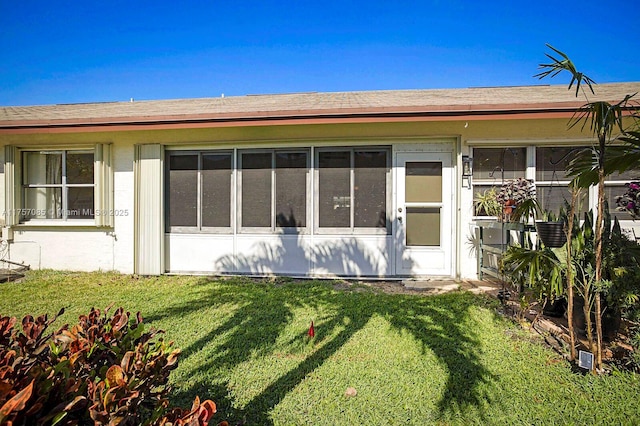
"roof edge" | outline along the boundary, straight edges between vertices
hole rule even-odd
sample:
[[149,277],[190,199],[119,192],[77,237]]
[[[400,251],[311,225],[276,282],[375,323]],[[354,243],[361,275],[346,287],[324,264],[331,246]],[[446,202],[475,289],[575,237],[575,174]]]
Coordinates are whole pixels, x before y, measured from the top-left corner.
[[321,120],[331,119],[348,122],[352,119],[391,118],[396,119],[409,118],[466,118],[492,116],[506,116],[555,113],[565,113],[574,114],[583,104],[574,102],[560,103],[538,104],[534,106],[526,105],[486,105],[462,106],[454,105],[430,109],[422,107],[407,107],[400,109],[390,107],[339,109],[284,111],[273,111],[242,113],[228,113],[150,116],[108,117],[81,119],[20,120],[0,121],[0,130],[7,129],[71,128],[120,126],[124,125],[147,126],[174,124],[236,123],[240,125],[247,122],[272,122],[306,120],[312,119]]

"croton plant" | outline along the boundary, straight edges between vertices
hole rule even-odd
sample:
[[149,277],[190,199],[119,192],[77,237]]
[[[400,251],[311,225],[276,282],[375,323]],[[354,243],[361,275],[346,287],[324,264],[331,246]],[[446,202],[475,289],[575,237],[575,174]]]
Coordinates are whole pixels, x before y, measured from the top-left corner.
[[217,409],[211,400],[200,401],[196,396],[191,409],[168,408],[169,373],[177,367],[180,351],[161,337],[163,331],[152,329],[146,331],[141,314],[131,315],[120,307],[111,314],[95,309],[79,317],[79,322],[71,327],[65,325],[56,331],[51,331],[50,326],[63,310],[54,317],[26,315],[19,324],[15,318],[0,317],[0,425],[76,425],[80,424],[111,425],[183,425],[206,426]]

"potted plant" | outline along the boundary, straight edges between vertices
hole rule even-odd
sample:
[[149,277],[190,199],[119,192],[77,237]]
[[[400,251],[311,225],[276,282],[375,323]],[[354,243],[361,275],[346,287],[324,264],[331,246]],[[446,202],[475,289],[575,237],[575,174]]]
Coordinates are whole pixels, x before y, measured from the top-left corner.
[[502,213],[502,207],[498,201],[497,197],[498,193],[495,187],[490,188],[481,193],[479,192],[477,193],[474,201],[476,210],[476,214],[483,213],[488,216],[500,217]]
[[553,212],[542,209],[536,198],[530,198],[523,201],[516,210],[513,215],[514,219],[528,224],[530,218],[533,219],[538,237],[542,241],[545,246],[552,248],[562,247],[566,242],[566,236],[564,228],[564,221],[555,219]]
[[562,247],[567,241],[564,229],[564,221],[557,221],[541,220],[535,222],[535,225],[538,236],[546,246],[554,248]]
[[524,202],[528,200],[535,199],[535,186],[531,180],[522,178],[508,180],[502,185],[498,194],[497,195],[497,201],[502,207],[502,221],[518,221],[516,217],[512,215],[518,207]]

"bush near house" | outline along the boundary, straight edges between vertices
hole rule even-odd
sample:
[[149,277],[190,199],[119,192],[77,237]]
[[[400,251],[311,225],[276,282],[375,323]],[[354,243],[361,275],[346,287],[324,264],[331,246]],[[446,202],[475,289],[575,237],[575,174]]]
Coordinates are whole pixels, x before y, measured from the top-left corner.
[[77,324],[72,327],[65,325],[55,332],[49,330],[52,323],[64,310],[50,320],[45,314],[36,318],[27,314],[19,325],[15,318],[0,317],[0,425],[35,424],[68,425],[93,423],[99,425],[184,425],[205,426],[216,411],[216,405],[210,400],[201,402],[197,396],[190,411],[177,408],[168,411],[169,373],[176,368],[180,351],[159,337],[162,331],[152,329],[145,331],[143,320],[139,313],[132,318],[121,307],[110,314],[92,308],[88,315],[81,315]]

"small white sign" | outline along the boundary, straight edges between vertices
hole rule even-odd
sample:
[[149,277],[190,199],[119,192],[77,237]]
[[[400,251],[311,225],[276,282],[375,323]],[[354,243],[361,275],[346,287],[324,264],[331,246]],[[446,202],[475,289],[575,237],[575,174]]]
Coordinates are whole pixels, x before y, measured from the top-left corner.
[[594,355],[592,353],[580,350],[579,353],[579,358],[578,363],[579,367],[590,370],[594,369],[593,368]]

